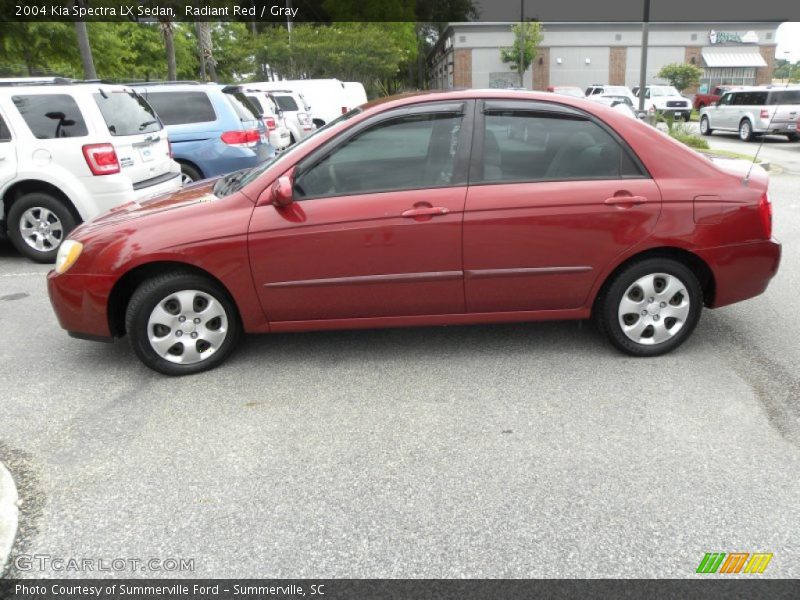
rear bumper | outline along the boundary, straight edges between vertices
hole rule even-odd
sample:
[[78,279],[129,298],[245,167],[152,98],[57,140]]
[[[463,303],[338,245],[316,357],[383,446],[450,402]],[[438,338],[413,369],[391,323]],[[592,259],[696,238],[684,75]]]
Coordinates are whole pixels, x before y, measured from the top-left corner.
[[86,339],[101,339],[108,340],[112,338],[108,320],[108,299],[115,280],[109,275],[72,274],[68,272],[60,275],[51,270],[47,276],[47,284],[50,301],[61,327],[69,332],[71,336]]
[[778,271],[781,257],[781,245],[775,238],[767,241],[704,249],[696,253],[710,266],[714,276],[716,293],[710,307],[715,308],[724,306],[759,295],[765,291],[769,283]]

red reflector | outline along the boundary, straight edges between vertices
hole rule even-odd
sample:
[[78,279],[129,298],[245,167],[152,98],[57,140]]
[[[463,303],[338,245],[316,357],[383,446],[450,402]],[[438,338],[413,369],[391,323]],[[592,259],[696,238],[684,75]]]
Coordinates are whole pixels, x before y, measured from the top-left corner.
[[767,119],[769,115],[768,113],[768,109],[766,109],[762,108],[760,111],[760,118],[763,119]]
[[85,159],[93,175],[106,175],[120,173],[120,167],[114,147],[110,144],[92,144],[90,145],[84,145],[82,149]]
[[764,231],[767,239],[771,238],[772,224],[772,205],[766,192],[761,197],[759,208],[759,213]]
[[348,108],[346,106],[342,106],[341,109],[341,114],[345,115],[348,111]]
[[249,146],[257,144],[260,138],[260,134],[258,130],[242,130],[238,131],[232,131],[224,132],[221,136],[222,141],[228,145],[245,146]]

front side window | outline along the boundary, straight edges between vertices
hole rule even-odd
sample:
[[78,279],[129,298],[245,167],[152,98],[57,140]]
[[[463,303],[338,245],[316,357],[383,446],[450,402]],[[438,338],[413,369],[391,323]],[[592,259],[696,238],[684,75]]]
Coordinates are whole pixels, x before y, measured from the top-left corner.
[[76,102],[72,96],[65,94],[38,94],[34,95],[15,95],[11,99],[33,134],[38,139],[48,139],[78,137],[86,136],[88,132],[85,122]]
[[298,199],[368,193],[372,192],[441,187],[457,184],[453,176],[462,118],[460,114],[446,113],[432,113],[390,118],[345,141],[324,158],[306,170],[302,168],[295,182],[295,191]]
[[6,142],[11,141],[11,136],[10,131],[1,115],[0,117],[0,142]]
[[155,112],[141,96],[132,92],[103,92],[92,95],[98,106],[112,136],[124,136],[151,133],[161,130],[162,126]]
[[281,110],[288,111],[298,111],[299,109],[297,104],[294,99],[290,96],[283,96],[277,95],[273,97]]
[[496,183],[541,181],[608,179],[643,176],[629,152],[608,132],[597,124],[583,117],[521,111],[505,110],[488,112],[485,117],[483,160],[483,173],[477,181]]
[[730,105],[732,101],[733,96],[734,95],[730,93],[726,93],[721,99],[719,102],[720,105]]
[[217,118],[213,107],[206,93],[201,91],[195,92],[175,92],[165,91],[147,93],[147,101],[155,110],[159,117],[165,125],[174,125],[207,122],[213,122]]

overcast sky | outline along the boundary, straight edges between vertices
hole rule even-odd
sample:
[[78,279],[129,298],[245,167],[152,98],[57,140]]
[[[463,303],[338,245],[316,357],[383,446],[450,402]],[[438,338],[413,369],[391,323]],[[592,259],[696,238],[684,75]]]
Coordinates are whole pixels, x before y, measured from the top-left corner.
[[[796,22],[785,22],[779,26],[776,35],[777,48],[776,51],[776,58],[787,59],[794,63],[800,60],[800,23]],[[790,52],[787,57],[786,51]]]

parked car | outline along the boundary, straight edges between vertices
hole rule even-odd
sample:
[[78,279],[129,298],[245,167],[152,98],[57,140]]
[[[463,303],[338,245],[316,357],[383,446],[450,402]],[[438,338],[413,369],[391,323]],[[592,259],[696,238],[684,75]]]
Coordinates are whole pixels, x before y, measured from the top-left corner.
[[[691,104],[688,99],[683,97],[674,86],[666,85],[651,85],[645,87],[644,92],[645,103],[644,108],[648,113],[666,116],[671,115],[673,119],[678,120],[682,119],[688,122],[691,117]],[[637,96],[640,92],[638,87],[634,89]],[[638,97],[634,104],[638,106]]]
[[311,116],[312,120],[316,127],[320,127],[333,120],[355,107],[353,98],[347,91],[344,84],[339,79],[310,79],[288,80],[269,82],[260,82],[261,89],[269,89],[273,90],[286,89],[302,94],[306,110]]
[[693,101],[693,108],[699,111],[701,109],[707,106],[715,104],[725,92],[732,88],[728,85],[720,85],[718,86],[714,86],[709,92],[696,94]]
[[608,94],[598,94],[587,97],[592,101],[601,103],[613,108],[628,117],[637,118],[637,112],[634,108],[631,99],[626,96],[619,96]]
[[267,140],[265,125],[261,120],[258,112],[241,92],[225,92],[223,88],[213,83],[203,84],[196,82],[153,82],[145,84],[134,84],[135,89],[151,104],[166,127],[172,147],[174,159],[180,164],[184,184],[255,166],[274,155],[274,149]]
[[291,133],[289,129],[286,125],[286,119],[269,92],[258,90],[250,89],[246,85],[242,86],[229,86],[230,89],[237,89],[243,92],[247,98],[259,113],[268,133],[268,138],[269,142],[276,150],[280,151],[291,145]]
[[305,138],[316,130],[317,126],[313,122],[307,105],[302,94],[286,89],[273,89],[272,82],[258,82],[249,84],[247,89],[256,89],[269,92],[284,116],[287,127],[290,131],[290,143],[293,144]]
[[[728,305],[762,293],[778,269],[782,246],[773,239],[767,173],[756,165],[742,186],[743,173],[716,163],[653,128],[598,103],[547,93],[465,90],[381,99],[343,116],[263,166],[197,185],[141,205],[131,203],[76,229],[62,247],[55,270],[48,274],[49,297],[62,327],[75,336],[106,339],[128,335],[136,354],[147,366],[166,374],[190,374],[218,365],[229,356],[242,334],[350,328],[594,318],[615,347],[634,356],[656,356],[673,350],[689,338],[703,309]],[[546,130],[546,144],[527,145],[503,136],[511,120]]]
[[703,108],[700,112],[700,132],[704,135],[710,135],[715,131],[738,132],[741,141],[751,141],[764,134],[774,134],[785,135],[792,143],[800,140],[797,129],[797,118],[800,113],[800,85],[775,87],[769,86],[742,88],[726,92],[716,104]]
[[626,86],[616,85],[605,85],[595,84],[587,88],[585,92],[585,97],[590,97],[594,95],[605,95],[626,96],[631,100],[633,105],[637,105],[638,100],[634,92]]
[[16,81],[7,79],[0,82],[0,228],[20,253],[36,262],[53,262],[61,243],[75,226],[123,203],[177,190],[181,185],[179,166],[172,160],[167,136],[153,109],[129,87],[99,83],[84,83],[61,79]]
[[548,92],[580,98],[584,97],[585,95],[582,89],[576,86],[548,86],[547,89]]

